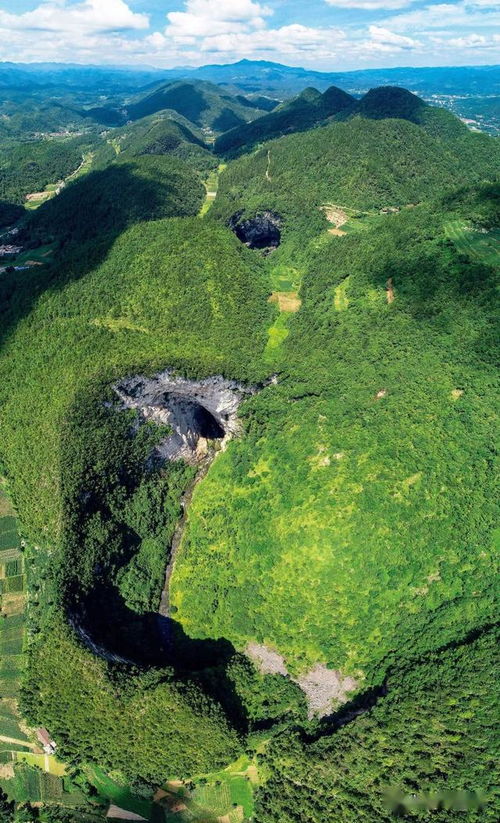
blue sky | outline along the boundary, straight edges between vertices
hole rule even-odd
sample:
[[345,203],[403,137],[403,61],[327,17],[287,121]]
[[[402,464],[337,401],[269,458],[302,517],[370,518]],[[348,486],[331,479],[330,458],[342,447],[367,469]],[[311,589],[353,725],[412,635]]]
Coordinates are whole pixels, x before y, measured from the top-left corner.
[[324,70],[339,70],[371,67],[488,64],[500,62],[500,0],[461,0],[438,2],[431,0],[262,0],[0,0],[0,59],[25,62],[52,61],[105,64],[132,64],[165,67],[233,62],[241,58],[262,59]]

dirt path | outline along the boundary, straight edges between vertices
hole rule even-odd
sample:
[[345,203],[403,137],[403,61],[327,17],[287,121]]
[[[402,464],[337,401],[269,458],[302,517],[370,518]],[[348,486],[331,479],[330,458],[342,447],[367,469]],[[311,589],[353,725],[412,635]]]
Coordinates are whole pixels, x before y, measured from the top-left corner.
[[395,296],[393,283],[393,279],[392,277],[387,280],[386,286],[387,296],[387,303],[390,304],[394,302]]
[[270,173],[271,163],[271,150],[269,149],[267,153],[267,166],[265,174],[266,179],[268,182],[272,182],[272,178]]
[[0,742],[10,744],[16,745],[20,745],[32,749],[37,749],[37,745],[29,741],[23,740],[18,739],[0,735]]
[[26,195],[26,201],[33,203],[41,203],[58,195],[64,189],[66,185],[78,176],[88,163],[89,165],[94,157],[94,153],[90,153],[82,156],[82,160],[77,169],[68,176],[57,183],[55,189],[51,189],[40,192],[36,192]]

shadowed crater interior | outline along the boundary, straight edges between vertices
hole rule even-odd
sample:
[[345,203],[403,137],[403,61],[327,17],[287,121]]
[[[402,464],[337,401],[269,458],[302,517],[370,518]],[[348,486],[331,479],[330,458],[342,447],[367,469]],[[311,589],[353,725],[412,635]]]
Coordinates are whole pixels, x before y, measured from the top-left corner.
[[253,217],[242,219],[243,212],[239,212],[232,216],[228,222],[230,228],[242,242],[246,244],[249,248],[262,250],[270,252],[281,244],[281,237],[282,219],[280,215],[275,212],[269,211],[265,211],[258,213]]

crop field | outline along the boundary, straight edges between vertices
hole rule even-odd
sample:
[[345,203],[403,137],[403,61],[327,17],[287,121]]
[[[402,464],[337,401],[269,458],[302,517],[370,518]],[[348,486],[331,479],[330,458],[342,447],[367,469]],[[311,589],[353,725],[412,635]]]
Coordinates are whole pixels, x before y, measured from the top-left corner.
[[19,728],[19,719],[14,701],[5,699],[0,699],[0,735],[20,740],[28,740],[27,735]]
[[133,795],[127,787],[116,782],[96,766],[86,768],[86,776],[102,797],[120,807],[149,819],[151,811],[151,802]]
[[20,253],[16,258],[16,265],[20,266],[31,265],[39,266],[51,262],[52,255],[55,250],[55,244],[45,244],[36,249],[28,249]]
[[37,754],[33,752],[29,752],[27,753],[18,753],[15,759],[19,762],[23,762],[30,766],[38,768],[56,777],[62,777],[66,776],[66,766],[55,757],[44,754]]
[[20,762],[22,758],[28,758],[29,754],[18,754],[18,760],[13,777],[2,780],[2,786],[9,799],[22,803],[28,800],[32,803],[38,803],[57,804],[65,807],[86,806],[86,799],[79,789],[73,785],[68,778],[43,771],[39,768],[34,768],[25,762]]
[[0,746],[1,762],[8,763],[14,759],[14,753],[29,752],[33,745],[21,728],[16,699],[19,694],[19,684],[23,666],[24,625],[25,621],[24,614],[25,599],[23,595],[25,587],[25,577],[23,573],[23,556],[19,548],[21,544],[14,510],[7,494],[4,482],[0,479],[0,563],[0,736]]
[[494,266],[500,265],[500,229],[476,229],[466,222],[462,220],[455,220],[448,223],[445,228],[446,235],[455,245],[461,252],[486,264]]
[[242,823],[252,817],[254,809],[252,784],[248,774],[248,758],[244,757],[224,771],[214,773],[195,781],[195,788],[189,791],[186,785],[167,784],[166,789],[169,793],[169,798],[166,802],[165,817],[166,823],[183,823],[189,821],[193,823],[203,823],[207,821],[223,821],[223,823]]
[[0,594],[9,593],[19,593],[24,591],[24,574],[16,574],[12,576],[6,576],[6,578],[0,581]]
[[20,546],[20,539],[17,530],[9,527],[12,520],[10,517],[6,517],[0,519],[0,551],[4,549],[12,549]]

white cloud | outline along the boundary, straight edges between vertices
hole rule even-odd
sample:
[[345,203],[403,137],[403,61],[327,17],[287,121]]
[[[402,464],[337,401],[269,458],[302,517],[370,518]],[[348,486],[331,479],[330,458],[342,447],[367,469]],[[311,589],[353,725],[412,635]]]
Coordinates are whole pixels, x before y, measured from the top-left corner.
[[500,25],[500,7],[498,2],[493,3],[488,0],[462,0],[462,2],[454,3],[439,3],[397,15],[385,20],[384,23],[392,30],[425,32],[430,29],[441,29],[445,31],[450,29],[479,28],[484,27],[489,28]]
[[417,0],[324,0],[329,5],[341,8],[348,8],[370,10],[389,10],[402,8],[413,4]]
[[447,45],[453,48],[464,49],[489,49],[498,48],[500,45],[500,35],[494,35],[491,37],[490,37],[473,33],[462,37],[452,38],[446,41]]
[[371,25],[369,27],[369,31],[372,41],[389,45],[394,45],[403,49],[406,48],[415,48],[422,45],[419,41],[407,36],[400,35],[382,27]]
[[[29,12],[0,11],[0,60],[56,61],[90,63],[145,63],[159,66],[198,65],[212,61],[231,62],[242,57],[274,60],[326,70],[414,63],[422,65],[492,62],[494,48],[500,46],[500,39],[491,33],[500,20],[497,0],[441,0],[432,6],[432,0],[413,5],[418,0],[325,0],[323,8],[328,18],[327,8],[366,9],[366,15],[357,15],[344,31],[327,24],[308,25],[308,3],[293,4],[297,15],[289,15],[289,25],[272,24],[272,8],[278,0],[184,0],[181,11],[167,12],[172,0],[164,0],[166,26],[161,32],[150,29],[148,15],[134,10],[147,8],[150,0],[35,0],[37,7]],[[0,6],[16,7],[16,0],[0,1]],[[285,0],[279,3],[286,8]]]
[[294,24],[276,29],[266,29],[251,32],[226,34],[205,38],[201,45],[201,51],[245,55],[265,53],[275,53],[289,55],[297,55],[303,52],[313,51],[319,59],[325,55],[330,56],[334,54],[337,47],[346,42],[344,33],[341,29],[327,28],[321,29],[308,27],[298,24]]
[[145,29],[149,27],[149,19],[147,15],[134,13],[123,0],[85,0],[79,3],[70,5],[64,0],[47,0],[33,10],[20,14],[14,14],[0,10],[0,26],[10,30],[34,31],[60,33],[89,34],[128,30],[134,30]]
[[185,38],[212,36],[226,34],[244,32],[249,29],[260,29],[265,27],[265,17],[273,13],[271,9],[253,0],[187,0],[184,12],[172,12],[166,15],[170,25],[166,28],[166,34],[181,42]]

